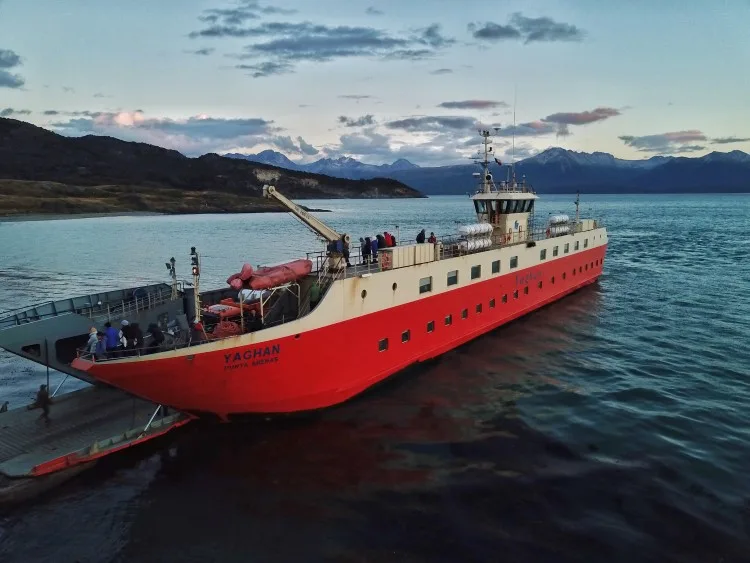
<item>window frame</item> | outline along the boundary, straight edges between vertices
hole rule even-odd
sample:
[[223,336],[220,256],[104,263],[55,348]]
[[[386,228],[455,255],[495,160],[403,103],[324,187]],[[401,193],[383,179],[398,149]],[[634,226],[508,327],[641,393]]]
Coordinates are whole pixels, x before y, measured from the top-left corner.
[[[459,281],[459,271],[457,270],[452,270],[447,273],[446,282],[447,280],[447,287],[454,286],[452,285],[457,285]],[[451,282],[452,277],[453,278],[453,282]]]
[[[428,276],[424,278],[420,278],[419,283],[419,293],[420,295],[426,293],[432,292],[432,276]],[[423,289],[423,281],[428,280],[428,284],[426,289]]]

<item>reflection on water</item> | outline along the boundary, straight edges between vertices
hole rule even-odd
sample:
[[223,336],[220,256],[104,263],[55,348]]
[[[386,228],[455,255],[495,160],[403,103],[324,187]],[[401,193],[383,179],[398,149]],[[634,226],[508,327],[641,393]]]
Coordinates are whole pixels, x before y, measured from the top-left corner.
[[[701,197],[647,199],[596,197],[614,234],[600,283],[408,371],[348,403],[323,412],[230,426],[192,425],[156,443],[110,460],[50,495],[0,518],[0,556],[3,561],[492,561],[579,561],[730,562],[750,560],[750,484],[745,473],[750,464],[750,430],[744,416],[750,406],[750,353],[741,335],[747,333],[750,306],[742,280],[750,279],[749,268],[723,240],[740,237],[742,219],[750,215],[747,197],[712,197],[712,202],[738,232],[715,235],[693,211],[706,203]],[[398,218],[404,232],[434,216],[448,226],[462,197],[419,202]],[[353,233],[374,228],[384,218],[338,201],[330,222]],[[150,274],[139,253],[108,277],[91,274],[91,285]],[[8,273],[16,270],[13,261],[3,270],[7,295],[38,291]],[[163,239],[165,250],[182,224],[151,217],[161,228],[150,236]],[[221,243],[232,229],[197,218],[193,230],[207,229]],[[13,365],[13,378],[4,380],[11,390],[23,387],[32,373],[19,374],[20,364]],[[281,219],[261,218],[258,232],[278,232],[269,226]],[[43,272],[49,264],[38,260],[23,273]],[[221,266],[235,272],[240,251]],[[549,211],[565,210],[560,200],[547,200]],[[56,280],[69,288],[80,272]],[[90,231],[78,232],[71,221],[66,231],[73,239]],[[372,203],[383,215],[393,201]],[[282,249],[301,242],[285,240]]]

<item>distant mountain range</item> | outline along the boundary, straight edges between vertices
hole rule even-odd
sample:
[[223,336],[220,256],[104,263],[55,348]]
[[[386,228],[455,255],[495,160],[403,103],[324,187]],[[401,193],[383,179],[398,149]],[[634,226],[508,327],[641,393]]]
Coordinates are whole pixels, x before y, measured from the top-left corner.
[[[644,160],[624,160],[602,152],[586,153],[551,147],[539,154],[515,163],[515,173],[518,180],[524,177],[541,193],[569,193],[581,190],[590,193],[653,193],[750,192],[750,155],[738,150],[726,153],[714,152],[699,158],[657,156]],[[243,159],[293,170],[310,172],[351,179],[369,179],[379,177],[395,179],[428,195],[464,194],[476,188],[476,180],[471,174],[481,169],[474,164],[433,167],[420,167],[402,158],[392,164],[368,165],[348,157],[336,159],[323,159],[307,164],[293,162],[281,153],[270,149],[256,154],[244,155],[235,153],[223,155],[230,158]],[[496,180],[506,179],[509,167],[493,165],[491,170]]]
[[297,163],[289,159],[283,154],[273,150],[266,150],[259,153],[247,155],[235,153],[229,153],[222,156],[231,158],[242,159],[272,165],[287,169],[314,173],[351,179],[367,179],[377,177],[388,177],[387,174],[407,170],[417,169],[420,167],[404,159],[398,159],[393,164],[371,165],[363,163],[349,157],[342,157],[337,159],[325,158],[306,164]]

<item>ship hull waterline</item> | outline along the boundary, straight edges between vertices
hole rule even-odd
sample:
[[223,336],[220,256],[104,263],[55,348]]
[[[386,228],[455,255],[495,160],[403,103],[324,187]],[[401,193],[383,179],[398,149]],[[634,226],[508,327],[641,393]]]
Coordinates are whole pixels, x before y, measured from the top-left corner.
[[[432,359],[477,337],[544,306],[596,281],[601,275],[606,248],[605,244],[585,251],[391,308],[324,326],[296,334],[238,347],[201,352],[199,347],[191,347],[192,354],[164,352],[132,361],[93,362],[78,358],[71,366],[99,380],[151,401],[197,415],[215,415],[226,421],[232,415],[259,413],[288,413],[320,409],[344,402],[410,365]],[[378,342],[388,337],[388,350],[380,350]],[[408,329],[408,341],[402,341]],[[452,324],[445,324],[449,314]]]

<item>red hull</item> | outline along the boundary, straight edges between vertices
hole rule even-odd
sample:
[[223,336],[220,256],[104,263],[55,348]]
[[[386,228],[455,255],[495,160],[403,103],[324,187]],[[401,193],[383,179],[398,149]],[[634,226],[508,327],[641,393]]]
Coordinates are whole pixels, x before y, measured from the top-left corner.
[[[252,413],[282,413],[317,409],[343,402],[409,365],[435,357],[512,320],[550,303],[598,279],[601,274],[606,249],[604,245],[470,285],[420,299],[410,303],[287,337],[225,350],[201,353],[197,347],[195,355],[148,359],[133,363],[74,361],[74,367],[86,371],[98,379],[154,402],[194,413],[214,413],[225,419],[229,414]],[[377,343],[388,337],[389,349],[381,352]],[[402,332],[410,330],[410,340],[402,343]],[[445,325],[446,315],[452,315],[452,325]],[[428,333],[427,324],[434,321],[434,330]],[[468,318],[462,319],[463,309],[468,309]]]

